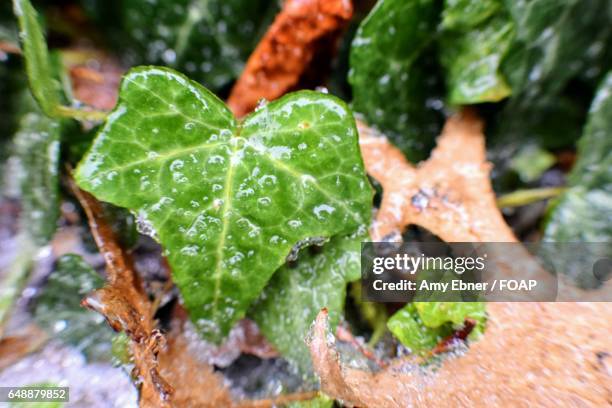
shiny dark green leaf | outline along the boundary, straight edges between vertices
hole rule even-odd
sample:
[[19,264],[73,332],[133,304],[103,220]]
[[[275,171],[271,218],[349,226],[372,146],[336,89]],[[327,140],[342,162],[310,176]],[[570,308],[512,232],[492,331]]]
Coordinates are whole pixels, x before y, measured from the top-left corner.
[[434,143],[434,138],[440,129],[442,104],[439,78],[436,74],[437,69],[432,48],[439,16],[439,8],[437,2],[430,0],[380,0],[360,26],[353,42],[350,54],[350,66],[349,79],[353,92],[353,107],[355,111],[365,116],[366,122],[381,129],[413,160],[424,158]]
[[586,127],[578,146],[578,160],[569,176],[569,184],[571,188],[560,198],[553,209],[546,226],[544,239],[559,242],[612,242],[612,120],[612,73],[608,73],[597,92],[591,106]]
[[445,71],[449,102],[456,105],[489,102],[496,102],[510,95],[511,90],[504,77],[499,71],[500,65],[511,43],[513,36],[513,22],[507,18],[504,14],[500,14],[467,31],[447,31],[442,35],[440,47],[440,59]]
[[261,28],[260,24],[266,21],[266,12],[273,3],[265,0],[212,0],[208,1],[194,0],[126,0],[121,3],[119,13],[126,34],[139,56],[135,63],[160,64],[178,69],[212,89],[217,90],[228,84],[240,74],[245,62],[257,42]]

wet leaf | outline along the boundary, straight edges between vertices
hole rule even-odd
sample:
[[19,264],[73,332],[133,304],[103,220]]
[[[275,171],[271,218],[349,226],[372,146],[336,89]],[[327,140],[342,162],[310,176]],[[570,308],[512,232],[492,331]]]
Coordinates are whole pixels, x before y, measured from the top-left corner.
[[331,96],[310,92],[294,93],[263,107],[239,123],[221,101],[201,86],[170,70],[158,68],[136,68],[124,78],[120,92],[120,101],[76,171],[77,183],[100,199],[130,209],[136,213],[142,229],[155,236],[164,247],[173,270],[173,278],[180,289],[191,318],[206,338],[219,341],[245,312],[249,305],[259,294],[275,270],[282,265],[294,244],[307,238],[348,234],[369,220],[372,192],[365,175],[357,144],[357,134],[351,113],[343,103]]
[[103,317],[86,309],[81,306],[81,300],[90,292],[103,286],[104,282],[101,276],[79,256],[70,254],[60,258],[36,302],[34,316],[37,323],[55,337],[81,350],[91,360],[111,361],[111,344],[114,334],[104,323]]
[[400,151],[383,136],[358,121],[360,144],[368,174],[383,186],[382,202],[370,232],[374,240],[399,239],[407,226],[415,224],[425,228],[443,240],[449,242],[516,242],[516,238],[497,207],[495,196],[489,180],[490,165],[486,160],[486,155],[482,122],[473,111],[466,109],[448,119],[436,146],[428,160],[415,167],[407,161]]
[[429,47],[434,39],[439,15],[437,2],[428,0],[420,1],[390,0],[380,0],[360,26],[353,41],[350,54],[350,66],[349,79],[353,92],[353,107],[355,111],[364,115],[367,123],[384,131],[403,152],[412,160],[423,159],[433,145],[435,136],[439,130],[442,116],[437,110],[443,104],[437,97],[441,95],[436,74],[436,65],[432,63],[432,53]]
[[[121,2],[118,12],[125,36],[118,39],[125,50],[126,35],[139,58],[131,63],[161,64],[178,69],[210,88],[217,91],[237,77],[243,69],[244,63],[259,37],[260,24],[267,21],[266,14],[271,2],[264,0],[213,0],[209,1],[191,0],[174,1],[170,0],[129,0]],[[101,7],[108,7],[104,1]],[[134,51],[130,56],[134,59]]]
[[[612,310],[612,303],[492,303],[488,305],[489,325],[483,337],[462,353],[442,357],[438,365],[429,369],[419,366],[420,358],[398,358],[379,371],[374,372],[344,364],[334,338],[327,325],[325,312],[321,312],[315,321],[310,349],[315,370],[320,377],[322,391],[349,406],[372,407],[453,406],[458,401],[477,401],[486,405],[545,405],[551,400],[560,405],[579,404],[605,406],[609,393],[609,374],[597,358],[598,351],[608,353],[611,345],[607,334],[612,328],[612,322],[607,317]],[[589,387],[584,387],[582,382],[576,382],[575,372],[580,372]],[[533,387],[542,387],[540,392],[533,392]]]
[[513,23],[503,12],[477,26],[464,31],[454,30],[445,31],[441,38],[440,51],[440,59],[445,71],[449,102],[456,105],[489,102],[496,102],[510,95],[512,90],[499,70],[501,63],[511,43],[514,34]]
[[305,340],[312,322],[322,308],[326,307],[330,314],[330,323],[333,331],[343,313],[347,283],[360,278],[360,254],[362,235],[356,237],[334,237],[315,253],[311,252],[312,248],[305,248],[299,253],[296,266],[285,265],[274,274],[269,284],[264,290],[259,301],[250,312],[250,316],[255,320],[266,337],[285,358],[297,366],[301,373],[306,377],[313,375],[310,356]]
[[586,7],[583,2],[575,0],[535,0],[526,2],[503,0],[515,24],[516,34],[512,45],[502,65],[502,70],[514,92],[527,100],[540,98],[544,95],[553,95],[559,92],[571,77],[587,69],[592,61],[603,49],[601,33],[606,30],[612,15],[612,8],[607,0],[595,0]]
[[578,160],[568,178],[570,189],[559,199],[550,215],[545,231],[544,239],[559,242],[612,242],[612,225],[610,217],[612,210],[612,140],[610,136],[612,129],[610,118],[612,114],[612,73],[608,73],[598,89],[590,108],[587,124],[578,145]]

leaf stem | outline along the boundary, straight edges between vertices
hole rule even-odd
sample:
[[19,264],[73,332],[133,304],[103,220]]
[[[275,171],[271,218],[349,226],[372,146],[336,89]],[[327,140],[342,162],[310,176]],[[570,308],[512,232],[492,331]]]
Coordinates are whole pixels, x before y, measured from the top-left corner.
[[57,115],[63,117],[67,117],[79,120],[102,121],[106,119],[108,112],[101,111],[95,110],[86,110],[60,105],[56,107],[56,111]]
[[519,207],[535,202],[550,198],[555,197],[568,189],[565,187],[548,187],[546,188],[539,188],[518,190],[502,196],[497,199],[497,204],[499,208]]

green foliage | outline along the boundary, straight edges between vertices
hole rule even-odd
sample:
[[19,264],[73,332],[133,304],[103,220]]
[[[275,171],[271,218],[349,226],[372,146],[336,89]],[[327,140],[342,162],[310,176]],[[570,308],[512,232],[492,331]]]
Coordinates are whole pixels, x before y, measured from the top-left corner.
[[80,302],[90,292],[103,286],[104,282],[103,278],[86,263],[80,256],[71,254],[60,257],[55,267],[41,293],[36,299],[34,317],[37,323],[57,338],[80,349],[89,359],[111,361],[111,342],[115,335],[113,331],[105,324],[104,317],[81,306]]
[[587,5],[579,0],[541,0],[525,1],[503,0],[515,24],[516,36],[503,64],[502,69],[515,94],[528,100],[558,93],[570,78],[587,68],[595,56],[601,51],[600,36],[606,34],[612,12],[612,5],[606,0],[593,0]]
[[50,117],[57,118],[71,118],[87,120],[99,120],[105,117],[104,112],[82,110],[65,105],[70,95],[70,88],[64,83],[67,79],[63,70],[63,65],[59,54],[49,53],[44,35],[36,11],[29,0],[13,0],[13,9],[19,23],[21,47],[23,52],[26,71],[31,92],[43,113]]
[[[160,64],[180,70],[209,88],[218,91],[238,76],[257,41],[261,30],[269,20],[267,17],[269,8],[275,10],[274,3],[266,0],[153,0],[126,0],[109,6],[107,1],[98,1],[97,9],[92,10],[94,17],[103,9],[106,14],[111,13],[120,21],[117,38],[118,47],[127,51],[130,62],[137,64]],[[112,25],[114,21],[103,21]]]
[[366,238],[362,233],[354,237],[334,237],[319,250],[313,253],[312,248],[306,248],[301,251],[295,266],[285,265],[277,271],[250,313],[266,337],[284,357],[297,366],[304,375],[312,375],[310,353],[304,341],[311,325],[322,308],[328,308],[331,331],[334,331],[344,308],[347,283],[360,279],[360,255],[361,241]]
[[353,107],[356,112],[364,115],[367,122],[381,129],[405,152],[409,159],[416,160],[425,158],[440,128],[441,114],[435,107],[435,98],[440,94],[431,45],[436,35],[436,27],[439,15],[439,10],[434,0],[380,0],[361,24],[353,41],[350,56],[350,66],[349,79],[353,92]]
[[13,170],[20,180],[20,189],[23,209],[20,220],[21,228],[27,231],[33,240],[39,245],[44,245],[50,240],[56,229],[57,220],[59,216],[59,168],[61,124],[56,120],[50,118],[39,112],[34,111],[24,115],[19,122],[19,129],[14,138],[14,156],[17,160],[18,168]]
[[550,215],[545,231],[544,239],[549,241],[564,242],[612,242],[612,224],[609,219],[612,212],[612,140],[610,136],[612,132],[612,73],[608,73],[599,88],[591,105],[588,120],[578,147],[578,160],[569,176],[569,184],[571,188],[559,199]]
[[173,276],[193,321],[207,339],[219,341],[259,295],[274,272],[280,267],[295,244],[308,238],[348,234],[369,223],[372,191],[365,174],[358,145],[357,133],[351,111],[340,101],[332,96],[307,91],[291,94],[265,106],[238,122],[222,102],[200,85],[171,70],[151,67],[134,69],[125,76],[121,86],[119,103],[76,170],[76,183],[100,199],[129,209],[136,214],[142,230],[156,237],[163,246],[173,269]]
[[499,69],[503,59],[510,45],[513,35],[513,24],[503,13],[487,20],[479,25],[464,31],[450,30],[444,32],[441,39],[440,56],[441,63],[445,70],[448,98],[450,104],[471,104],[485,102],[496,102],[511,94],[511,90]]
[[437,345],[439,341],[453,333],[454,329],[462,326],[466,318],[472,318],[478,323],[468,338],[475,339],[483,332],[486,319],[485,304],[477,302],[415,302],[406,305],[392,316],[387,323],[389,329],[400,342],[417,354],[424,354]]
[[53,71],[53,64],[50,63],[50,58],[42,28],[38,20],[38,15],[29,0],[13,0],[14,12],[18,20],[20,29],[20,39],[25,61],[25,66],[29,81],[32,93],[43,112],[50,117],[58,116],[57,108],[60,104],[60,85]]

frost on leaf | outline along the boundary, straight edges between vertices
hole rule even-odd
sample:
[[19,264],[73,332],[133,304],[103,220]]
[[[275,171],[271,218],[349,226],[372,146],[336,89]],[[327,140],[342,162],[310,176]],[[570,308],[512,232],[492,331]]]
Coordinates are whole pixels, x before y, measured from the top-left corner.
[[350,1],[340,0],[287,0],[274,22],[250,57],[244,70],[234,87],[228,100],[228,105],[237,116],[243,116],[254,109],[261,98],[273,100],[294,89],[310,65],[316,53],[320,51],[324,41],[334,43],[352,16],[352,6]]
[[[322,391],[349,406],[386,407],[427,406],[453,406],[459,401],[480,401],[483,406],[550,405],[551,401],[558,406],[575,405],[578,400],[590,406],[606,406],[611,391],[609,377],[609,363],[602,359],[602,352],[611,348],[608,334],[612,329],[612,321],[606,317],[612,313],[612,304],[600,303],[494,303],[488,305],[489,323],[483,339],[471,346],[463,355],[449,356],[435,369],[419,367],[419,360],[411,358],[397,359],[378,372],[367,371],[344,364],[335,345],[336,338],[329,332],[326,311],[320,311],[313,327],[310,349],[315,370],[320,377]],[[567,355],[577,355],[577,358],[568,359]]]
[[466,109],[449,118],[429,159],[415,166],[409,163],[400,151],[384,137],[362,123],[358,123],[362,153],[368,173],[383,186],[383,196],[381,206],[373,225],[371,232],[374,242],[401,236],[402,231],[412,223],[427,229],[446,242],[517,242],[516,238],[497,207],[489,176],[491,166],[486,160],[485,144],[482,121],[471,111]]
[[282,265],[295,244],[307,238],[350,234],[360,226],[369,224],[372,190],[365,175],[352,114],[343,102],[329,95],[306,91],[291,94],[269,104],[238,122],[222,102],[200,85],[171,70],[151,67],[134,69],[125,76],[121,86],[119,102],[76,171],[76,179],[80,187],[94,194],[97,198],[132,210],[163,246],[173,271],[173,279],[179,288],[190,317],[207,340],[220,341],[260,293],[274,272]]

